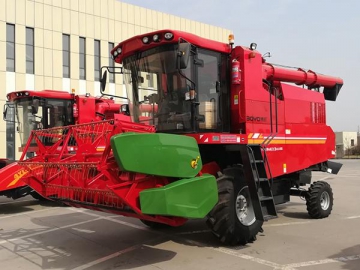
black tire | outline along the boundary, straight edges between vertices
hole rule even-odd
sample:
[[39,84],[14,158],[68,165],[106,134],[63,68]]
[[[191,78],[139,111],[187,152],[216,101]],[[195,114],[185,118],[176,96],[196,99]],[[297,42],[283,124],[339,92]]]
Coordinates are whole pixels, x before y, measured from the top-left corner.
[[[208,215],[207,224],[215,236],[217,236],[222,243],[228,245],[234,245],[238,244],[245,245],[246,243],[254,241],[258,232],[262,230],[263,221],[256,220],[254,212],[251,206],[250,196],[244,176],[242,168],[238,167],[232,167],[234,168],[225,169],[223,174],[217,178],[219,197],[219,201]],[[243,194],[248,198],[247,204],[250,207],[246,207],[245,219],[249,220],[246,222],[241,222],[237,214],[237,198]]]
[[141,222],[152,229],[157,230],[162,229],[169,228],[172,226],[162,223],[160,223],[146,220],[140,219]]
[[318,181],[311,184],[306,197],[306,202],[308,214],[315,219],[320,219],[325,218],[329,216],[332,210],[333,206],[333,194],[332,190],[330,186],[327,182],[322,181]]
[[35,199],[41,201],[49,201],[48,199],[43,197],[38,193],[34,190],[29,194]]

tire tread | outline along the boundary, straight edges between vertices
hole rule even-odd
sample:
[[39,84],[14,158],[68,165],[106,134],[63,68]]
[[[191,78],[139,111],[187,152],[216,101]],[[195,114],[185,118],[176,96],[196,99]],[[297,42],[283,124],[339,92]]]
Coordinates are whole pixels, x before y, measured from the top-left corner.
[[[313,183],[312,183],[308,191],[308,193],[306,199],[307,210],[309,215],[313,218],[316,219],[320,219],[325,218],[329,216],[332,210],[333,204],[333,195],[332,190],[330,186],[327,182],[323,181],[318,181]],[[323,191],[327,191],[330,197],[330,204],[328,209],[327,210],[323,210],[320,205],[320,196]]]
[[234,182],[239,180],[246,181],[243,179],[235,179],[242,174],[242,167],[233,167],[224,170],[222,174],[218,174],[219,176],[217,179],[218,186],[219,200],[216,206],[212,209],[208,215],[207,225],[208,225],[214,235],[218,237],[221,243],[228,245],[234,245],[239,244],[244,245],[256,239],[256,235],[261,229],[262,221],[255,221],[255,223],[249,227],[239,226],[235,210],[235,201],[236,186],[241,184]]

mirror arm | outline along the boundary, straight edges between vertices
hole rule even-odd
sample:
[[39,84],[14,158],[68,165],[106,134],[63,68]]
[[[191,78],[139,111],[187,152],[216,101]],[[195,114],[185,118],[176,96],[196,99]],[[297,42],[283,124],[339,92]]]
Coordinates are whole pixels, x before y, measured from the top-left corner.
[[[123,74],[123,67],[116,67],[102,66],[101,69],[101,73],[103,69],[107,69],[104,71],[108,71],[109,73],[116,74]],[[100,92],[102,96],[105,96],[117,98],[128,100],[128,99],[129,98],[125,97],[114,95],[104,93],[104,91],[102,91],[101,84],[100,85]],[[120,70],[119,72],[113,71],[117,69],[121,69]],[[111,68],[114,70],[110,71],[110,69]]]

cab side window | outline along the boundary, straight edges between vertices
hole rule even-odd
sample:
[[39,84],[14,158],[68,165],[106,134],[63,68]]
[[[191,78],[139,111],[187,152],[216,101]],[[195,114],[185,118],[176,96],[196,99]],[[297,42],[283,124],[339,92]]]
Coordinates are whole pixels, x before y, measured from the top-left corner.
[[216,129],[218,126],[219,116],[218,118],[219,108],[219,94],[216,89],[216,85],[219,80],[219,65],[220,53],[212,52],[204,50],[199,50],[198,58],[204,62],[203,66],[197,66],[197,87],[198,101],[200,102],[199,109],[199,114],[205,116],[205,121],[199,124],[200,129]]

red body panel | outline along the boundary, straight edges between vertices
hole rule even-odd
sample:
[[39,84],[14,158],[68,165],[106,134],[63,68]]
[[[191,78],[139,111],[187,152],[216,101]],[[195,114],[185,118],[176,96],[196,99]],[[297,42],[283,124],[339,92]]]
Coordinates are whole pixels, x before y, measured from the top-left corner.
[[[265,62],[260,53],[245,47],[238,46],[234,48],[227,44],[205,39],[192,34],[173,30],[162,30],[133,37],[120,43],[112,50],[112,54],[120,47],[122,52],[114,58],[116,62],[122,63],[123,59],[138,51],[144,51],[154,47],[163,45],[167,43],[177,43],[181,39],[191,43],[198,47],[219,52],[230,55],[230,64],[234,61],[240,69],[235,81],[231,79],[229,74],[230,90],[231,134],[217,134],[207,133],[190,135],[197,139],[199,144],[261,144],[265,143],[273,176],[279,176],[284,174],[301,170],[334,157],[335,144],[333,131],[326,125],[325,106],[324,94],[299,87],[281,83],[286,82],[306,85],[312,88],[324,87],[331,89],[337,85],[343,85],[343,79],[300,69],[292,69],[274,66]],[[171,32],[175,36],[170,40],[161,39],[157,42],[143,43],[142,37],[151,37],[155,34],[162,36],[167,32]],[[278,90],[278,95],[270,94],[270,85]]]
[[0,169],[0,191],[4,191],[13,189],[24,186],[26,184],[21,180],[27,173],[27,171],[21,166],[16,162],[14,162]]
[[[230,62],[236,61],[239,65],[239,80],[234,81],[229,78],[230,86],[231,134],[211,134],[207,133],[190,135],[197,139],[199,144],[245,144],[249,143],[260,144],[267,143],[266,147],[273,175],[276,176],[304,169],[312,165],[320,163],[334,157],[335,144],[333,131],[326,125],[325,106],[324,94],[296,86],[291,86],[281,82],[288,82],[296,84],[303,84],[313,88],[320,87],[332,88],[343,83],[342,79],[336,77],[328,76],[309,71],[279,67],[266,63],[259,52],[253,51],[246,47],[238,46],[232,49],[230,45],[202,38],[192,34],[173,30],[161,30],[133,37],[120,43],[112,50],[112,54],[120,47],[122,52],[114,58],[116,62],[122,63],[123,59],[138,51],[143,51],[168,43],[177,43],[181,38],[199,47],[230,55]],[[155,34],[162,36],[167,32],[171,32],[175,36],[170,40],[162,39],[158,42],[143,43],[142,37],[151,37]],[[278,95],[270,94],[270,87],[266,82],[277,89]],[[272,140],[265,141],[269,136]]]
[[[343,84],[342,79],[330,76],[320,75],[310,71],[296,70],[275,67],[264,62],[260,54],[243,47],[236,47],[232,52],[232,58],[240,62],[241,72],[241,84],[231,84],[232,133],[246,133],[249,144],[266,144],[267,155],[273,177],[301,170],[328,160],[335,156],[335,143],[333,131],[326,124],[324,93],[314,91],[280,82],[282,81],[305,84],[314,86],[333,87],[337,84]],[[264,83],[263,79],[272,84],[272,91],[277,91],[270,94],[270,86]],[[270,136],[271,140],[265,141]]]

